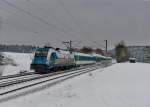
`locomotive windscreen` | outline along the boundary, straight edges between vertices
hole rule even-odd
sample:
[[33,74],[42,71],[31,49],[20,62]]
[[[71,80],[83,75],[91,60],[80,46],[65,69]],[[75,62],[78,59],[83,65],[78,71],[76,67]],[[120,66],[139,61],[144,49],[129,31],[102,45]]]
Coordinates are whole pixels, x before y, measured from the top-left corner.
[[47,57],[48,51],[46,50],[37,50],[35,53],[35,57]]

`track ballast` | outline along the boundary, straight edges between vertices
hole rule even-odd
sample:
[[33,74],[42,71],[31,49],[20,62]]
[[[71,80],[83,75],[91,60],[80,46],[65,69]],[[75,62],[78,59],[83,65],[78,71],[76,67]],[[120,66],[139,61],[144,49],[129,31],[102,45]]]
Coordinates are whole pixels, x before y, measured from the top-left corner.
[[[86,68],[80,68],[72,70],[69,70],[57,72],[50,74],[46,74],[42,75],[41,74],[39,78],[36,77],[32,78],[32,80],[27,81],[27,79],[23,80],[25,81],[19,82],[17,84],[17,80],[16,83],[9,84],[11,83],[4,84],[0,84],[1,89],[0,90],[0,102],[2,102],[15,98],[15,97],[21,95],[26,92],[24,90],[32,89],[34,85],[35,88],[36,86],[41,85],[45,83],[51,82],[51,85],[53,85],[63,81],[67,79],[72,78],[79,75],[93,71],[99,68],[98,66],[94,65],[95,66],[90,66]],[[39,88],[37,87],[38,88],[34,90],[37,90]],[[46,85],[45,87],[47,87]],[[32,91],[34,92],[36,91]]]

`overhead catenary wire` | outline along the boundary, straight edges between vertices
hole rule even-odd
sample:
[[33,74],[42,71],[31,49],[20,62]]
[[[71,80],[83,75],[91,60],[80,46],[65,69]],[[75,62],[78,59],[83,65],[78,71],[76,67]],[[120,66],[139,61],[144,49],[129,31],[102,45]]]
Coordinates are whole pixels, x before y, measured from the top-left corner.
[[[59,32],[64,33],[62,34],[68,35],[70,31],[71,32],[74,34],[75,33],[71,31],[72,29],[72,27],[68,28],[70,29],[63,29],[69,26],[67,26],[63,23],[61,23],[64,27],[64,28],[60,28],[57,26],[48,22],[48,21],[44,19],[40,16],[36,15],[31,12],[26,10],[27,9],[22,8],[19,6],[18,6],[15,4],[7,0],[0,0],[2,1],[6,4],[16,9],[21,12],[22,12],[31,17],[34,19],[35,19],[40,22],[42,22],[42,23],[55,29]],[[83,33],[86,37],[86,40],[90,41],[90,42],[92,41],[90,37],[90,39],[91,40],[87,39],[89,37],[85,35],[89,34],[89,32],[84,32],[84,31],[80,25],[80,23],[78,21],[70,11],[70,10],[67,9],[64,2],[61,0],[57,0],[60,5],[71,19],[75,26],[76,24],[77,28],[79,28],[80,31],[78,32],[80,36],[82,32]],[[30,1],[28,1],[32,3],[32,5],[35,4],[33,3]],[[36,33],[36,31],[33,31],[33,33]],[[32,31],[33,30],[29,31],[32,32]],[[28,30],[27,28],[26,30]],[[80,37],[82,37],[81,35]]]
[[[17,24],[13,24],[13,27],[21,29],[26,31],[31,32],[36,34],[40,32],[35,29],[28,28],[27,26],[22,23],[20,24],[23,26],[19,26],[19,27],[15,25]],[[3,7],[0,6],[0,8],[1,10],[10,14],[14,16],[20,16],[18,13],[8,9],[7,7],[7,9]],[[8,21],[2,23],[9,24],[7,22]],[[35,24],[40,24],[38,23],[37,23],[34,21]],[[30,2],[31,2],[31,1],[30,0]],[[5,20],[6,20],[6,19],[5,18]]]
[[96,41],[91,41],[98,46],[101,46],[99,47],[105,48],[105,46],[100,43]]
[[[67,9],[64,2],[61,0],[57,0],[59,4],[62,8],[67,14],[69,16],[70,16],[71,19],[75,26],[76,24],[78,29],[78,27],[80,28],[80,25],[79,27],[78,24],[78,22],[74,16],[74,15],[71,14],[73,13],[69,12],[71,11]],[[80,32],[81,34],[82,32],[79,28]]]
[[[74,30],[72,28],[67,26],[68,25],[63,24],[65,23],[59,20],[58,19],[56,15],[55,16],[51,15],[51,17],[55,18],[56,21],[57,19],[58,24],[59,22],[61,26],[62,24],[63,28],[67,28],[64,30],[68,30],[66,31],[68,32],[75,33],[71,31]],[[29,4],[37,8],[37,9],[44,10],[44,14],[45,12],[45,8],[41,7],[40,7],[37,5],[32,1],[26,1],[30,3]]]
[[[67,14],[67,15],[71,16],[71,17],[72,22],[76,22],[73,20],[75,20],[74,16],[69,12],[71,11],[68,11],[68,10],[65,6],[63,2],[59,1],[58,2],[61,6],[61,8],[63,8]],[[74,28],[66,26],[65,24],[58,20],[57,20],[60,24],[66,28],[68,28],[68,32],[75,34],[74,33],[73,31],[72,33],[73,29]],[[40,7],[37,5],[32,1],[27,1],[29,4],[37,8],[38,9],[39,7],[39,9],[44,11],[46,9],[42,7]],[[84,42],[80,41],[71,41],[74,43],[72,44],[77,43],[79,44],[77,45],[79,46],[75,45],[77,46],[73,45],[73,46],[77,47],[81,47],[81,46],[78,45],[80,44]],[[57,16],[52,16],[56,19],[57,19]],[[74,23],[74,25],[75,25],[75,24]],[[80,35],[80,34],[79,33],[79,35]]]
[[21,12],[22,12],[35,19],[41,22],[46,25],[51,27],[55,29],[59,32],[66,34],[65,35],[69,33],[63,29],[58,28],[56,25],[50,23],[44,19],[39,16],[35,15],[32,13],[28,11],[27,11],[24,9],[6,0],[0,0],[2,1],[8,5],[16,9]]
[[[75,20],[74,16],[69,12],[71,11],[67,11],[69,10],[65,7],[64,2],[57,0],[58,2],[61,6],[62,9],[63,7],[63,9],[67,14],[67,15],[71,17],[71,19],[74,24],[75,26],[76,24],[74,23],[78,21],[75,21]],[[28,1],[30,5],[31,5],[40,9],[41,10],[45,10],[45,8],[37,6],[34,2],[30,1]],[[67,32],[70,32],[74,34],[74,32],[72,32],[73,28],[71,27],[69,27],[69,31]],[[67,26],[63,23],[59,21],[59,24],[60,22],[62,26],[63,24],[63,26],[68,28],[68,26]],[[73,41],[73,43],[76,42],[80,43],[79,42],[80,41]],[[57,16],[55,16],[53,17],[57,19]],[[80,47],[82,46],[78,46],[76,47]],[[81,40],[80,42],[81,45]],[[78,45],[79,45],[79,44],[78,43]]]
[[[84,31],[80,24],[76,19],[73,14],[72,14],[68,8],[67,9],[63,0],[57,0],[60,5],[64,10],[70,17],[72,19],[72,23],[73,21],[74,25],[78,26],[76,27],[79,28],[80,35],[82,32],[84,36],[85,35],[86,36],[86,40],[91,41],[89,42],[93,41],[95,40],[93,40],[86,35],[88,35],[92,32],[86,31]],[[81,37],[82,37],[82,36],[81,35]],[[87,39],[88,38],[90,39]]]
[[[25,31],[32,32],[33,33],[37,33],[38,31],[31,29],[29,29],[26,25],[22,24],[24,25],[18,27],[18,26],[15,25],[17,24],[13,24],[13,27],[21,29]],[[7,9],[0,6],[0,10],[8,13],[15,16],[20,16],[18,14]],[[2,20],[0,20],[1,21],[2,21],[3,24],[8,24],[7,19],[4,19],[7,21],[3,21],[3,17]]]

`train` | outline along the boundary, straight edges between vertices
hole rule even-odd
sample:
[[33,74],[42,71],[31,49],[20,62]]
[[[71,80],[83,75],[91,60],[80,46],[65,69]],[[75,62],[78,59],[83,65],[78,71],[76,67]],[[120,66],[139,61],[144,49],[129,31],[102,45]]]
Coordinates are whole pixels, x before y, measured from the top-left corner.
[[79,52],[74,52],[62,49],[56,48],[57,49],[50,47],[44,47],[40,48],[37,48],[35,52],[34,53],[34,57],[31,64],[31,69],[35,70],[35,72],[43,74],[44,73],[49,73],[55,71],[59,69],[69,69],[75,67],[77,67],[81,66],[94,64],[99,63],[104,63],[108,62],[111,63],[112,59],[111,57],[108,57],[97,54],[87,54]]

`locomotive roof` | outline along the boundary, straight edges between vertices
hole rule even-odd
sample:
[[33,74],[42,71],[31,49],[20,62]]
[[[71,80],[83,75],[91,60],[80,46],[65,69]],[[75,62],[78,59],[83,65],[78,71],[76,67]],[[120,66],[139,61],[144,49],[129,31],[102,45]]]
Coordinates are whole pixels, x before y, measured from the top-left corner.
[[48,51],[50,49],[48,48],[37,48],[36,51]]

